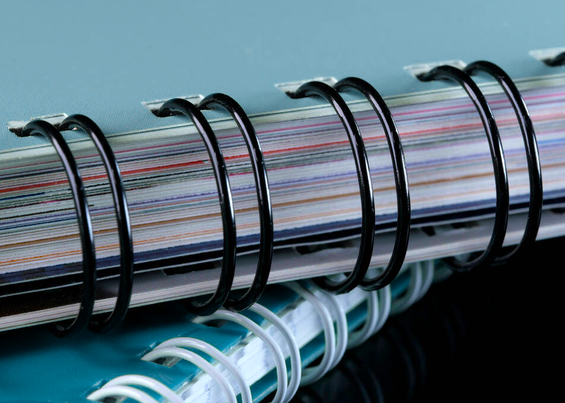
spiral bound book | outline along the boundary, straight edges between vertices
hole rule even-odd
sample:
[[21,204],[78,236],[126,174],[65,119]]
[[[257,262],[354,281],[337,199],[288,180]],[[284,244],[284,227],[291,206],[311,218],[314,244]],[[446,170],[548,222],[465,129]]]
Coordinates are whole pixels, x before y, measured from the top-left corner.
[[0,28],[3,81],[0,96],[3,123],[0,162],[0,331],[9,334],[45,324],[56,337],[71,340],[117,332],[130,311],[179,300],[195,318],[253,310],[272,285],[310,279],[320,291],[346,299],[361,292],[378,293],[408,274],[410,266],[438,260],[457,272],[493,266],[525,257],[535,241],[565,235],[565,135],[565,61],[558,2],[546,1],[532,7],[504,1],[454,5],[445,1],[405,6],[356,2],[347,6],[330,2],[247,3],[182,4],[142,2],[85,6],[64,2],[2,5],[6,20]]
[[[390,286],[378,292],[378,296],[359,289],[336,297],[306,284],[295,283],[288,286],[273,286],[259,301],[260,305],[277,316],[292,337],[287,339],[271,318],[265,320],[263,311],[245,312],[245,318],[261,325],[267,336],[259,335],[228,319],[219,327],[207,326],[177,304],[169,304],[163,309],[144,311],[142,315],[134,314],[118,331],[104,339],[94,335],[72,340],[55,338],[42,329],[20,330],[3,334],[3,346],[11,346],[10,351],[3,349],[0,365],[4,373],[2,393],[3,401],[12,399],[57,402],[103,401],[107,398],[130,398],[143,402],[152,402],[160,398],[173,402],[231,401],[230,396],[244,402],[259,401],[272,394],[276,401],[289,401],[299,387],[318,380],[339,362],[346,349],[355,347],[382,328],[388,317],[406,310],[426,293],[433,281],[440,281],[446,274],[432,263],[424,265],[413,265]],[[284,381],[286,388],[279,393],[281,376],[275,354],[262,337],[269,337],[286,359]],[[194,359],[191,349],[204,357],[211,356],[211,369]],[[328,329],[324,315],[328,315],[337,322]],[[220,357],[234,363],[229,367],[223,360],[215,361]],[[323,357],[320,364],[314,364],[319,357]]]

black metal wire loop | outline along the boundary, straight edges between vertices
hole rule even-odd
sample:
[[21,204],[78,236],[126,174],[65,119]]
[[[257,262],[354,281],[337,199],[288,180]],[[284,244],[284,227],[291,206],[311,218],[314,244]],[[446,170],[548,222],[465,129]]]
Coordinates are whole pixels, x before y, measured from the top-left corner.
[[301,85],[295,92],[286,94],[294,99],[316,96],[327,100],[332,106],[339,117],[347,133],[354,156],[361,198],[362,217],[361,240],[358,257],[353,270],[341,281],[333,280],[327,277],[319,277],[314,279],[317,285],[327,291],[335,293],[344,293],[350,291],[361,283],[367,272],[371,261],[374,242],[375,228],[375,213],[372,182],[368,160],[363,140],[353,114],[339,93],[332,87],[324,83],[316,81],[312,81]]
[[551,67],[561,66],[565,64],[565,52],[562,52],[557,55],[551,58],[542,60],[545,64]]
[[509,200],[508,177],[505,159],[499,132],[491,109],[484,95],[468,74],[461,70],[449,65],[444,65],[435,68],[417,77],[422,81],[447,80],[457,83],[467,92],[480,116],[488,142],[494,171],[496,194],[495,216],[493,230],[489,243],[484,251],[474,259],[465,262],[452,257],[444,259],[454,271],[465,271],[480,267],[485,267],[493,263],[501,250],[506,232],[509,214]]
[[76,318],[68,325],[57,323],[50,327],[51,331],[58,337],[76,337],[86,329],[90,321],[94,306],[96,287],[96,261],[93,232],[88,204],[84,187],[76,162],[68,146],[59,131],[50,123],[40,120],[36,120],[27,124],[18,136],[25,137],[35,135],[41,135],[47,138],[53,145],[64,167],[72,192],[79,228],[82,251],[83,265],[82,293],[79,311]]
[[75,128],[79,128],[86,132],[95,144],[97,151],[103,162],[106,173],[108,177],[113,199],[120,245],[120,272],[118,292],[114,309],[111,314],[103,320],[92,319],[88,327],[91,331],[105,334],[117,328],[123,321],[128,311],[132,293],[134,272],[134,255],[129,212],[125,190],[117,161],[111,147],[99,127],[89,118],[83,115],[77,114],[67,117],[61,124],[59,130],[63,131]]
[[260,225],[260,242],[258,263],[254,279],[250,287],[241,297],[228,297],[225,306],[230,309],[237,311],[246,309],[258,300],[266,286],[271,269],[274,241],[272,206],[269,186],[266,166],[258,137],[252,124],[244,110],[233,98],[221,93],[214,93],[206,97],[197,105],[200,110],[210,110],[223,109],[228,112],[235,121],[244,138],[251,159],[257,194],[257,199],[259,207]]
[[493,263],[501,264],[518,258],[523,255],[526,250],[534,244],[537,236],[541,220],[543,200],[543,189],[541,165],[537,141],[531,117],[525,102],[519,91],[513,81],[505,71],[495,64],[487,61],[477,61],[470,64],[465,68],[465,72],[472,74],[483,72],[488,74],[497,80],[500,85],[509,99],[516,114],[522,135],[527,159],[529,177],[530,193],[528,215],[524,232],[521,240],[519,244],[504,256],[497,256]]
[[207,301],[201,302],[194,298],[185,301],[185,306],[192,312],[198,315],[210,315],[219,309],[227,300],[232,286],[235,273],[237,239],[234,207],[226,164],[220,146],[214,133],[208,122],[202,113],[197,107],[187,100],[176,98],[165,102],[157,112],[157,116],[162,117],[177,115],[183,115],[189,118],[195,126],[206,146],[214,172],[221,210],[223,229],[223,258],[221,272],[216,291]]
[[382,273],[372,278],[364,278],[360,284],[363,289],[371,291],[382,288],[390,284],[400,271],[405,258],[408,247],[410,232],[411,209],[407,170],[399,134],[391,112],[386,103],[375,88],[367,82],[357,77],[348,77],[337,82],[333,87],[338,91],[344,91],[355,90],[361,93],[368,100],[378,117],[384,130],[391,156],[395,180],[398,214],[395,240],[390,260]]

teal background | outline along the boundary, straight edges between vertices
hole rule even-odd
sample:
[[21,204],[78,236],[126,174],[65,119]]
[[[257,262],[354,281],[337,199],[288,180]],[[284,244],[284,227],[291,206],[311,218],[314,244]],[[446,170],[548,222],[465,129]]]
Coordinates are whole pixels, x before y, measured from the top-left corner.
[[141,106],[139,102],[185,95],[224,92],[234,97],[250,114],[307,105],[314,100],[290,100],[273,87],[274,83],[328,76],[357,75],[371,82],[385,95],[430,89],[443,84],[420,83],[401,69],[404,65],[453,59],[472,60],[485,59],[498,63],[515,78],[556,72],[528,55],[528,50],[565,45],[565,38],[562,18],[565,5],[562,1],[430,1],[291,1],[277,2],[255,1],[120,1],[77,2],[49,1],[3,2],[0,6],[0,140],[0,150],[45,141],[41,139],[16,139],[5,127],[7,122],[56,113],[81,113],[91,116],[107,134],[164,125]]

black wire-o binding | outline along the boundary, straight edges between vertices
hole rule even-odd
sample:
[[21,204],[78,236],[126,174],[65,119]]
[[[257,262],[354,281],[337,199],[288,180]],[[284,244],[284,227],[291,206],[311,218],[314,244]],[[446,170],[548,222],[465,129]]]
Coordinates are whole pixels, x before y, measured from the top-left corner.
[[[87,326],[93,332],[108,333],[120,325],[124,319],[129,308],[131,298],[133,282],[133,246],[127,201],[119,167],[112,150],[99,127],[89,118],[83,115],[76,114],[68,117],[61,124],[59,130],[47,122],[39,120],[30,122],[19,135],[23,137],[38,134],[45,136],[52,142],[63,164],[70,183],[78,219],[83,255],[83,295],[78,316],[71,324],[66,327],[60,324],[55,324],[51,329],[58,337],[73,337],[84,331]],[[74,158],[60,131],[79,128],[86,132],[93,141],[102,160],[108,177],[113,197],[120,243],[120,251],[121,255],[119,288],[114,310],[105,320],[101,321],[91,318],[93,310],[96,288],[96,260],[92,227],[90,218],[90,214],[83,183]]]
[[375,88],[364,80],[354,77],[348,77],[337,82],[333,87],[339,91],[347,91],[352,89],[361,92],[367,99],[378,116],[385,133],[391,156],[395,179],[398,215],[395,241],[390,261],[383,272],[374,278],[362,280],[360,284],[363,289],[370,291],[382,288],[391,283],[401,269],[407,251],[410,233],[411,207],[406,165],[399,134],[391,112],[383,99]]
[[520,242],[514,249],[503,256],[499,256],[495,259],[494,263],[500,264],[516,258],[522,255],[527,248],[532,246],[536,239],[540,224],[542,212],[543,196],[543,188],[540,157],[535,133],[532,121],[527,107],[519,91],[514,83],[507,73],[498,66],[488,61],[478,61],[468,65],[465,69],[467,73],[472,74],[484,72],[495,78],[503,89],[510,101],[516,114],[519,123],[523,138],[527,161],[529,175],[530,193],[528,216],[524,233]]
[[361,198],[362,215],[361,242],[358,257],[353,270],[344,280],[335,281],[325,277],[318,277],[313,280],[323,289],[335,293],[344,293],[350,291],[360,284],[365,276],[371,261],[374,242],[375,226],[375,213],[372,182],[369,165],[363,140],[353,115],[346,103],[336,90],[327,84],[317,81],[312,81],[302,85],[294,92],[287,92],[288,96],[294,99],[315,96],[324,98],[330,103],[339,117],[347,133],[355,161]]
[[542,60],[545,64],[551,67],[561,66],[565,64],[565,52],[562,52],[557,55],[551,58]]
[[492,112],[484,95],[468,74],[461,70],[449,65],[443,65],[435,68],[417,77],[422,81],[446,80],[456,82],[465,90],[473,102],[481,119],[489,145],[495,177],[496,195],[495,217],[494,221],[493,232],[488,245],[484,252],[472,260],[464,262],[453,257],[445,259],[454,271],[465,271],[480,267],[485,267],[491,264],[501,251],[506,232],[509,214],[509,200],[508,175],[500,135]]
[[77,114],[67,117],[61,124],[59,131],[68,130],[74,128],[79,128],[86,132],[95,144],[97,151],[103,162],[106,173],[108,177],[113,199],[120,245],[120,275],[117,299],[112,313],[101,321],[94,318],[88,326],[91,331],[99,333],[108,333],[118,327],[123,321],[129,308],[132,293],[134,270],[134,255],[131,229],[128,206],[124,187],[119,167],[114,154],[108,142],[99,127],[89,118],[83,115]]
[[271,268],[274,242],[274,235],[271,199],[266,167],[258,137],[252,124],[242,107],[232,98],[224,94],[217,93],[206,96],[197,106],[202,110],[214,110],[219,108],[227,111],[235,121],[244,138],[251,159],[256,188],[260,219],[260,242],[258,263],[254,279],[249,289],[241,297],[228,297],[225,307],[238,311],[246,309],[258,300],[267,284]]
[[162,105],[156,115],[160,117],[164,117],[182,114],[190,119],[194,124],[205,144],[213,167],[221,209],[223,228],[223,257],[221,273],[215,293],[206,301],[202,303],[192,299],[188,300],[185,304],[189,310],[198,315],[210,315],[219,309],[227,300],[232,286],[235,272],[236,254],[236,232],[235,215],[228,174],[224,158],[215,135],[207,120],[199,109],[187,100],[177,98],[168,101]]
[[75,160],[68,146],[59,131],[49,123],[41,120],[36,120],[27,124],[19,135],[23,137],[34,135],[41,135],[47,138],[53,145],[64,167],[73,194],[73,198],[79,226],[83,261],[83,267],[82,296],[79,311],[76,318],[68,325],[55,324],[50,328],[58,337],[75,337],[86,329],[92,316],[96,287],[96,262],[93,233],[89,209],[83,183]]

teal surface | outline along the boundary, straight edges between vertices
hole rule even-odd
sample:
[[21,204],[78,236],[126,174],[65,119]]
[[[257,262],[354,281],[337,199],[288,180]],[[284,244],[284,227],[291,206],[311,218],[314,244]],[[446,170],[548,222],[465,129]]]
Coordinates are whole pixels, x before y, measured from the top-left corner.
[[61,403],[66,402],[86,402],[86,396],[102,384],[117,376],[133,373],[151,376],[172,387],[180,384],[186,375],[177,368],[166,368],[156,364],[141,361],[140,357],[158,342],[177,336],[197,325],[188,322],[187,314],[177,309],[164,314],[162,309],[159,314],[153,313],[136,316],[134,310],[122,328],[115,333],[107,336],[87,334],[75,340],[58,339],[43,328],[25,329],[0,334],[1,345],[0,366],[3,375],[0,381],[0,401],[5,401],[21,399]]
[[[249,334],[247,330],[235,324],[227,323],[219,329],[190,322],[192,317],[179,303],[171,303],[157,307],[132,310],[123,325],[114,333],[104,336],[87,333],[74,340],[58,339],[42,327],[0,333],[0,385],[0,402],[19,400],[31,400],[58,403],[74,403],[85,402],[88,394],[115,377],[128,374],[146,375],[156,379],[175,390],[196,375],[200,371],[191,364],[181,363],[170,368],[154,363],[142,361],[141,357],[162,342],[175,337],[193,337],[207,342],[226,352]],[[272,286],[259,301],[276,314],[298,298],[294,293],[285,288]],[[266,377],[268,381],[253,389],[257,396],[274,386],[270,377]]]
[[[137,374],[153,377],[175,390],[199,372],[192,364],[181,363],[170,368],[155,363],[142,361],[141,357],[160,343],[171,338],[183,336],[194,337],[208,342],[223,351],[227,351],[248,335],[247,330],[237,325],[228,323],[220,329],[190,322],[191,317],[178,302],[155,308],[132,310],[124,324],[114,333],[104,336],[87,333],[74,340],[58,339],[42,327],[0,333],[0,384],[0,402],[19,400],[31,400],[58,403],[74,403],[85,402],[88,394],[115,377],[128,374]],[[278,312],[296,299],[295,294],[283,288],[273,287],[260,302],[273,311]]]
[[[150,376],[175,390],[199,372],[192,364],[180,363],[170,368],[155,363],[142,361],[141,357],[163,341],[179,336],[194,337],[205,341],[225,352],[236,345],[248,334],[247,330],[236,324],[226,323],[219,329],[190,322],[191,317],[178,302],[156,307],[132,310],[123,325],[114,333],[104,336],[87,333],[74,340],[58,339],[42,327],[0,333],[0,403],[6,403],[20,400],[56,403],[86,403],[88,394],[102,386],[106,382],[121,375],[134,374]],[[261,298],[260,303],[277,314],[299,297],[285,287],[273,286]],[[320,335],[301,349],[301,358],[307,366],[324,352],[324,339]],[[276,376],[273,370],[251,387],[255,399],[264,397],[276,388]],[[351,330],[360,325],[366,313],[365,305],[361,305],[348,314],[348,323]],[[392,284],[392,296],[396,297],[408,287],[408,271],[399,276]],[[255,321],[259,317],[249,314]]]
[[224,1],[194,2],[168,1],[75,2],[59,1],[2,2],[0,32],[0,150],[44,141],[40,139],[16,139],[5,127],[7,122],[56,113],[81,113],[91,116],[107,134],[164,125],[141,106],[140,102],[185,95],[224,92],[234,97],[250,114],[307,105],[313,100],[290,100],[273,87],[274,83],[328,76],[357,75],[371,82],[385,95],[429,89],[443,84],[420,83],[401,69],[404,65],[454,59],[469,61],[485,59],[498,63],[516,78],[556,72],[528,55],[529,50],[565,45],[565,29],[562,19],[565,3],[559,0],[454,2],[450,0],[418,1],[293,1],[278,2],[248,1],[244,2]]

